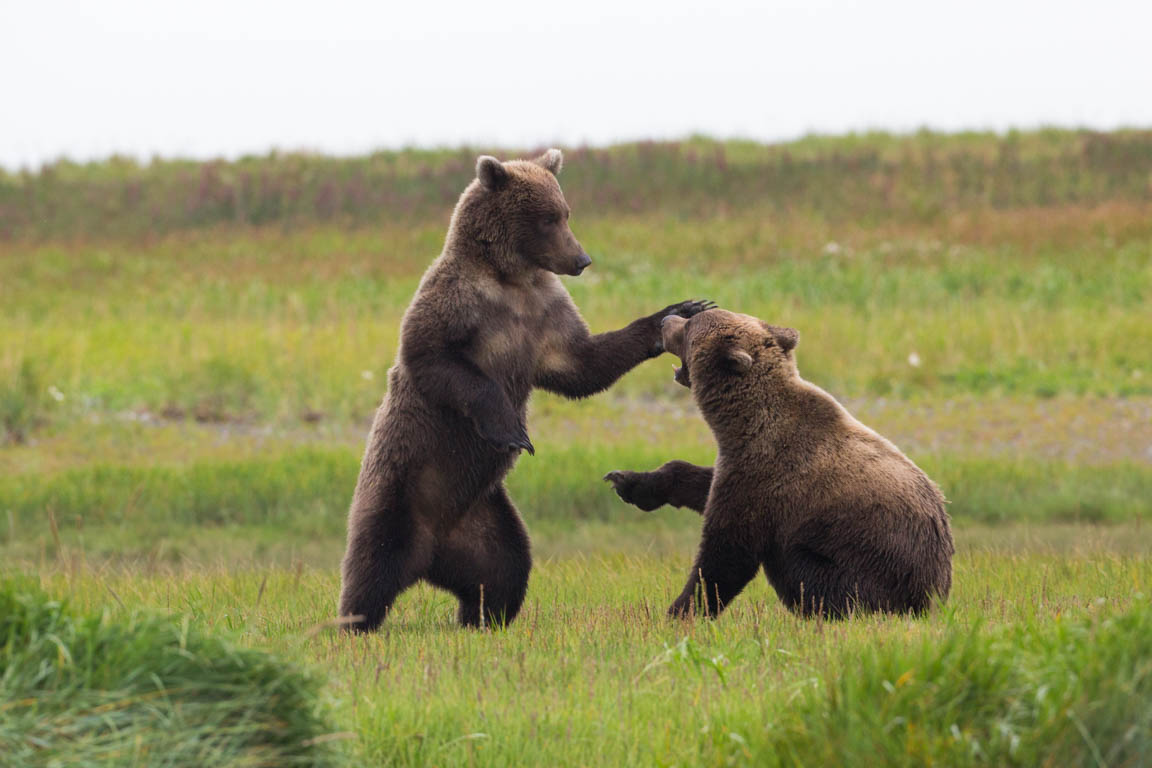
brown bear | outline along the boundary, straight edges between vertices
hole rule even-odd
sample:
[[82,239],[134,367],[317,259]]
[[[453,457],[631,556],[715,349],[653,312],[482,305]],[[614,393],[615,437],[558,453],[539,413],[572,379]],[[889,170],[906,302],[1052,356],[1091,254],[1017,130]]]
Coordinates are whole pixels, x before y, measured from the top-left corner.
[[794,612],[840,617],[859,609],[919,613],[950,592],[953,542],[944,498],[937,486],[893,444],[856,420],[831,395],[799,377],[793,351],[799,338],[796,330],[768,325],[755,318],[714,308],[688,319],[668,317],[663,324],[664,347],[682,359],[674,379],[692,390],[695,401],[717,439],[718,451],[715,469],[674,460],[651,472],[616,471],[605,476],[622,499],[647,511],[665,504],[694,509],[704,516],[702,540],[687,585],[668,611],[677,617],[694,612],[715,617],[755,575],[761,565],[778,596]]
[[535,160],[503,162],[485,155],[478,159],[475,179],[464,191],[453,213],[443,251],[427,270],[403,319],[398,357],[389,373],[389,387],[370,432],[350,511],[339,610],[348,628],[363,631],[378,627],[399,593],[420,579],[454,593],[459,600],[458,620],[465,625],[512,621],[524,600],[531,564],[529,536],[502,482],[521,450],[535,453],[525,428],[529,392],[536,386],[575,399],[603,391],[634,366],[662,353],[661,321],[671,314],[688,317],[715,305],[700,301],[685,301],[634,321],[621,330],[592,335],[557,275],[579,275],[591,262],[568,226],[569,209],[556,178],[563,160],[557,149]]

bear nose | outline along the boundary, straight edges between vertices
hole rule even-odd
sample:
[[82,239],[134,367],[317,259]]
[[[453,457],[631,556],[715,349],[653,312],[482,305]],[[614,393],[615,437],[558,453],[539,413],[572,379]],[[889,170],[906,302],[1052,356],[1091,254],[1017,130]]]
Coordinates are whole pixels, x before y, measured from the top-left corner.
[[577,262],[577,268],[581,271],[591,265],[592,261],[590,257],[586,253],[582,252]]

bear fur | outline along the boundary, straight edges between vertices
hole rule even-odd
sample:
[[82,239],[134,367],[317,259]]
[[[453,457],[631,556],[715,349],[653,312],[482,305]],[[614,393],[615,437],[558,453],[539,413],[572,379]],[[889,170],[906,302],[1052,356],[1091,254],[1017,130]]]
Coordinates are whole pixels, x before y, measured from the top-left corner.
[[526,529],[502,482],[521,450],[535,452],[526,430],[526,401],[535,386],[575,399],[601,392],[636,365],[662,352],[661,320],[670,314],[690,316],[713,305],[709,302],[686,301],[637,320],[620,330],[593,336],[557,275],[579,275],[591,262],[568,226],[569,209],[556,178],[562,163],[561,152],[553,149],[534,161],[501,162],[490,156],[479,157],[475,180],[465,189],[454,211],[442,254],[428,268],[402,321],[400,344],[386,395],[375,416],[350,510],[339,611],[346,628],[361,631],[377,628],[399,593],[420,579],[456,594],[463,625],[512,621],[522,605],[532,565]]
[[799,613],[840,617],[857,610],[920,613],[950,592],[954,547],[944,498],[937,486],[893,444],[856,420],[831,395],[799,377],[793,351],[799,338],[795,330],[765,324],[756,318],[714,308],[688,319],[670,318],[663,323],[664,347],[684,361],[674,377],[692,393],[719,446],[715,469],[674,460],[651,472],[616,471],[605,476],[622,499],[648,511],[665,504],[694,509],[704,516],[702,540],[687,584],[668,612],[678,617],[694,612],[715,617],[762,568],[785,606]]

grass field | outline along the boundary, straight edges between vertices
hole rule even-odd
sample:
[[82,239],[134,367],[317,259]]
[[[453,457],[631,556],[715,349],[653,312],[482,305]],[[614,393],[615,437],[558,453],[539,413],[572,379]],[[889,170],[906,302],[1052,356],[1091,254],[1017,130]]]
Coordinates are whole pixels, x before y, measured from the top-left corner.
[[[961,540],[953,599],[927,619],[860,617],[837,623],[798,620],[783,609],[760,578],[719,621],[678,622],[661,616],[685,573],[687,537],[650,548],[642,532],[626,532],[625,551],[598,551],[587,539],[587,551],[540,558],[522,617],[509,629],[475,633],[454,626],[452,601],[427,587],[406,594],[381,634],[353,639],[326,628],[339,578],[331,567],[271,566],[255,561],[206,560],[176,568],[143,564],[126,568],[85,564],[68,556],[39,570],[46,587],[83,609],[119,616],[140,608],[189,618],[195,626],[221,630],[326,672],[330,731],[353,760],[390,765],[862,765],[1146,765],[1152,749],[1152,613],[1147,606],[1152,574],[1148,528],[1117,530],[1117,540],[1079,530],[1042,529],[1026,535],[1019,530],[975,532]],[[1120,539],[1140,553],[1116,554]],[[604,528],[599,534],[620,540],[621,532]]]
[[888,764],[1152,765],[1152,666],[1147,599],[1152,568],[1152,133],[1048,133],[815,138],[777,147],[694,141],[569,152],[563,177],[576,233],[595,261],[588,274],[565,281],[594,330],[609,330],[676,300],[699,296],[800,330],[799,369],[908,452],[946,491],[960,544],[953,600],[925,620],[867,617],[834,624],[798,621],[784,612],[761,579],[718,622],[676,623],[661,616],[689,565],[700,518],[674,509],[648,515],[622,505],[598,478],[613,468],[650,468],[672,457],[711,462],[711,437],[663,358],[641,366],[607,394],[582,403],[534,395],[529,427],[538,455],[522,457],[508,483],[534,537],[538,563],[524,616],[505,632],[457,631],[446,596],[421,588],[405,596],[380,636],[345,639],[320,626],[333,614],[344,520],[369,420],[382,395],[402,313],[423,270],[440,248],[453,200],[470,178],[473,151],[386,153],[352,160],[272,155],[233,163],[56,164],[34,173],[0,175],[0,574],[23,574],[82,613],[126,621],[138,611],[230,635],[238,646],[269,650],[323,676],[322,697],[336,755],[398,765],[586,765],[867,764],[880,754]]

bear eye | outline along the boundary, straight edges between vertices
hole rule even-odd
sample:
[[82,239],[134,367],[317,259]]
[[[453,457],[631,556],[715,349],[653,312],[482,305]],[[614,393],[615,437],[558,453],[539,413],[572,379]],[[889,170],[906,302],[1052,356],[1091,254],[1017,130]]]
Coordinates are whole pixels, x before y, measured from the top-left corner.
[[559,225],[561,221],[561,216],[558,214],[552,214],[547,217],[546,222],[551,225]]

